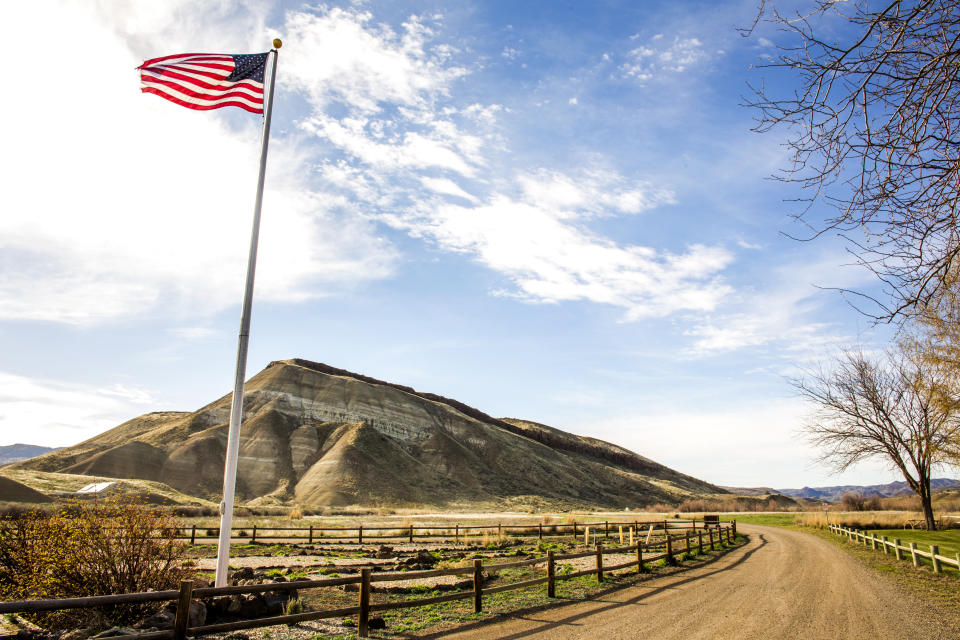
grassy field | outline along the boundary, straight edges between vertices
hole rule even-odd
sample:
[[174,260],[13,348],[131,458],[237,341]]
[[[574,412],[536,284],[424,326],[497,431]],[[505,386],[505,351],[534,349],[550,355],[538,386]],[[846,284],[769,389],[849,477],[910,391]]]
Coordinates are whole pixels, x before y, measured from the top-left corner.
[[881,536],[887,536],[891,542],[896,539],[900,539],[903,545],[908,546],[910,542],[915,542],[920,550],[929,551],[931,545],[938,545],[940,554],[953,558],[960,552],[960,530],[933,531],[894,529],[874,529],[867,532]]

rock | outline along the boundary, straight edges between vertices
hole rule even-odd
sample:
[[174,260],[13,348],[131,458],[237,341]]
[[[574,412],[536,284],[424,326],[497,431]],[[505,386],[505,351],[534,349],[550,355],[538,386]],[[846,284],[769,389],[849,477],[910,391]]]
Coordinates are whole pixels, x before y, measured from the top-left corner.
[[266,592],[263,596],[263,600],[269,614],[272,615],[280,615],[283,613],[285,604],[287,602],[287,598],[283,597],[277,592]]
[[235,616],[239,616],[241,611],[243,607],[243,597],[239,595],[235,595],[230,597],[230,601],[228,605],[226,610],[228,614]]
[[254,578],[254,572],[252,568],[248,567],[244,567],[236,571],[233,575],[233,579],[240,580],[248,580]]
[[[174,611],[169,608],[165,608],[144,619],[138,626],[146,628],[149,627],[155,627],[159,629],[168,629],[173,627],[175,616]],[[61,640],[67,640],[65,638]]]
[[264,617],[268,614],[268,609],[263,597],[258,594],[246,594],[241,597],[241,602],[238,616],[249,619]]
[[417,553],[415,561],[422,565],[426,565],[432,567],[437,561],[435,557],[428,551],[424,550],[417,551]]
[[92,631],[88,629],[75,629],[61,636],[61,640],[86,640],[92,635]]
[[207,615],[206,605],[202,601],[196,600],[192,600],[189,607],[188,627],[202,626],[205,623]]
[[207,609],[208,620],[218,619],[223,617],[229,613],[229,608],[232,602],[232,598],[229,596],[219,596],[205,600],[205,602]]
[[92,638],[105,638],[118,636],[131,635],[137,634],[139,632],[135,629],[124,627],[111,627],[111,628],[91,637]]
[[380,559],[387,559],[395,557],[395,554],[392,546],[380,545],[375,554],[375,558]]
[[381,617],[372,617],[368,619],[368,628],[372,630],[385,629],[386,625],[385,620]]

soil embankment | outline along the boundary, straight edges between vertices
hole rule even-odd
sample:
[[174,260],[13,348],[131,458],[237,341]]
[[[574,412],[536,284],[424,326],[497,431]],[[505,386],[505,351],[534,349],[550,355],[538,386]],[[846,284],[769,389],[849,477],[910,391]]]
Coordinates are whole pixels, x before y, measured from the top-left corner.
[[742,525],[741,530],[751,536],[750,543],[704,566],[607,594],[595,600],[533,612],[496,624],[476,626],[442,636],[459,640],[515,639],[524,638],[578,640],[645,638],[699,640],[730,637],[743,640],[867,638],[901,640],[905,638],[950,639],[960,638],[960,621],[944,617],[828,542],[804,533],[768,527]]

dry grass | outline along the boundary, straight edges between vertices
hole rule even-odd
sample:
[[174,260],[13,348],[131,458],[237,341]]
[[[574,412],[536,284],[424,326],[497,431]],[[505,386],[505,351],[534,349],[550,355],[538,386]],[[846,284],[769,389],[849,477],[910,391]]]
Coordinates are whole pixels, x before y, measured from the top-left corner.
[[809,512],[797,514],[795,520],[796,525],[825,529],[830,524],[840,525],[860,529],[899,529],[910,528],[910,524],[923,519],[922,513],[918,511],[854,511],[852,512]]

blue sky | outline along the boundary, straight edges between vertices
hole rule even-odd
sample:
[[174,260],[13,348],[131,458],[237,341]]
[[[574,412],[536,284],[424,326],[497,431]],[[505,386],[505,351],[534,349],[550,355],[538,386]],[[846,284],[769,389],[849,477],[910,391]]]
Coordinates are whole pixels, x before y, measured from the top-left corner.
[[22,52],[7,81],[17,91],[0,108],[7,126],[0,227],[0,443],[72,444],[149,410],[193,410],[230,390],[256,172],[260,118],[234,108],[195,113],[141,92],[135,67],[146,58],[189,51],[240,53],[265,51],[274,36],[282,39],[248,372],[254,374],[272,360],[299,356],[456,398],[496,416],[521,417],[618,443],[684,472],[724,485],[789,487],[898,479],[878,463],[836,477],[812,463],[813,452],[795,435],[806,410],[783,379],[857,341],[874,348],[890,337],[824,287],[876,288],[869,275],[855,268],[835,237],[804,244],[783,237],[804,232],[791,218],[796,189],[767,179],[787,162],[781,133],[751,133],[753,113],[740,105],[749,81],[787,89],[789,79],[758,69],[782,36],[763,24],[747,39],[735,30],[751,22],[756,2],[294,3],[294,2],[18,3],[0,30]]

